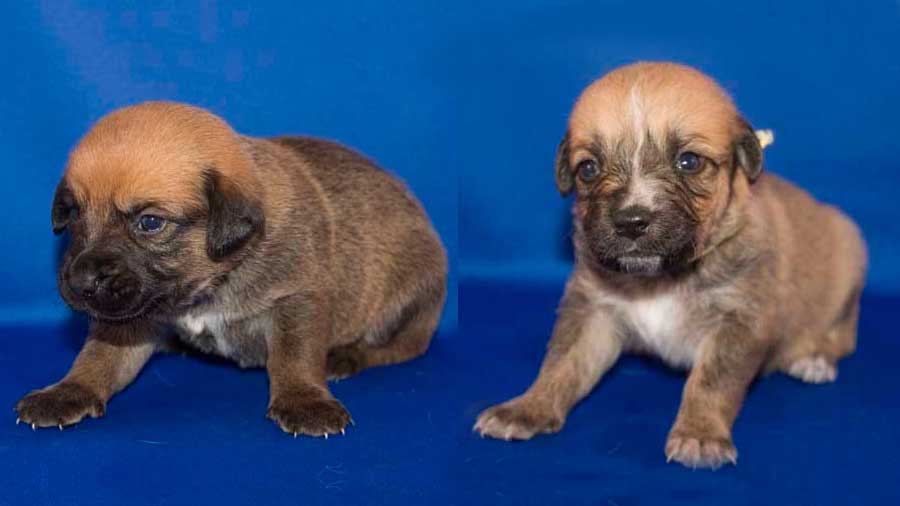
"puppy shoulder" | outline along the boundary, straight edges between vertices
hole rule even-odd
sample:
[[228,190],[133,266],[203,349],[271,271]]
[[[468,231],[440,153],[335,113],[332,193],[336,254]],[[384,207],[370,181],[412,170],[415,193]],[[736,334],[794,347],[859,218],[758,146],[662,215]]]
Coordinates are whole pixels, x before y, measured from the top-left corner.
[[867,250],[859,228],[849,217],[836,207],[816,200],[810,193],[779,177],[769,174],[763,190],[768,191],[764,198],[772,212],[768,215],[770,229],[777,248],[779,279],[791,279],[791,285],[799,286],[808,293],[805,299],[818,300],[838,285],[844,289],[861,284],[864,277],[867,263]]
[[790,222],[795,228],[829,230],[837,233],[843,238],[853,241],[862,242],[862,236],[858,227],[849,216],[837,207],[819,200],[807,191],[779,176],[769,173],[757,183],[760,187],[760,195],[764,200],[775,201],[783,214],[783,219]]
[[764,199],[777,201],[789,218],[794,217],[801,219],[831,220],[836,218],[847,219],[837,208],[820,201],[807,191],[794,183],[778,175],[769,172],[763,175],[754,187],[754,192]]

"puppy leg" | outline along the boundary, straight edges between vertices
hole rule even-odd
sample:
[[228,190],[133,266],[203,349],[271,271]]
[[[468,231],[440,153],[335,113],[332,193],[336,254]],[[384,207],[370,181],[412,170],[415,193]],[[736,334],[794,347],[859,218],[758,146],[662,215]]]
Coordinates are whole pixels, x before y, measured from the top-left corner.
[[582,296],[566,294],[560,309],[559,316],[547,353],[536,381],[524,394],[487,410],[480,415],[474,427],[481,435],[507,440],[528,440],[536,434],[557,432],[561,429],[571,408],[591,391],[604,373],[615,363],[622,349],[622,340],[617,328],[614,317],[605,310],[590,306]]
[[674,460],[692,468],[702,467],[715,469],[726,463],[736,464],[737,452],[732,442],[731,430],[749,384],[758,373],[768,349],[768,343],[764,340],[753,337],[750,330],[743,326],[735,325],[720,331],[701,345],[698,359],[689,375],[683,394],[682,403],[673,427],[669,434],[665,450],[668,461]]
[[823,355],[814,355],[800,358],[793,362],[786,371],[788,375],[807,383],[818,384],[833,382],[837,379],[837,366]]
[[859,294],[857,293],[848,302],[843,312],[834,324],[825,333],[801,338],[790,346],[779,361],[783,372],[806,383],[821,384],[835,381],[837,377],[837,363],[839,359],[849,354],[855,349],[859,309]]
[[159,346],[152,331],[139,325],[113,326],[101,323],[94,323],[90,335],[67,375],[58,383],[30,393],[17,403],[18,419],[35,427],[61,427],[77,423],[86,416],[97,417],[104,415],[106,403],[112,395],[129,385]]
[[363,338],[349,344],[332,348],[328,354],[328,379],[342,379],[353,375],[367,368],[395,364],[410,360],[423,354],[428,348],[432,337],[438,325],[443,309],[446,291],[442,287],[424,303],[417,300],[416,305],[421,306],[411,315],[401,319],[391,338],[383,344],[372,343]]
[[349,414],[342,404],[332,396],[326,383],[326,360],[329,343],[332,338],[332,325],[327,304],[318,299],[302,296],[293,296],[282,300],[276,309],[275,324],[268,346],[267,368],[270,384],[270,400],[267,416],[278,424],[284,431],[294,435],[301,434],[326,437],[330,434],[343,433],[346,426],[351,420]]

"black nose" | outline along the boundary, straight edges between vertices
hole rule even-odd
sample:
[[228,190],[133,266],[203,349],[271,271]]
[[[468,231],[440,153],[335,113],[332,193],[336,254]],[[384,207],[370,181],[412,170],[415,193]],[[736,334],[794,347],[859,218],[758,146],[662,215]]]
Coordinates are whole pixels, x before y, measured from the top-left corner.
[[88,299],[93,297],[100,291],[104,289],[112,277],[118,273],[119,269],[116,263],[110,259],[106,258],[91,256],[87,256],[78,259],[74,262],[70,270],[69,275],[68,284],[72,292],[81,297]]
[[636,239],[642,236],[646,231],[650,224],[652,217],[651,213],[647,208],[636,206],[632,206],[616,211],[612,216],[612,221],[618,235],[632,239]]

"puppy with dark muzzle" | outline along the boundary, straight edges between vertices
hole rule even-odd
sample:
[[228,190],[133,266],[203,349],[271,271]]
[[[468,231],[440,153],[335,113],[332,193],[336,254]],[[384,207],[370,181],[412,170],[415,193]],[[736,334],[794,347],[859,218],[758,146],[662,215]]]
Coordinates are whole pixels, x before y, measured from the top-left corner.
[[592,389],[623,352],[651,353],[674,367],[690,369],[680,408],[665,447],[666,457],[691,467],[715,467],[737,460],[731,430],[749,384],[759,374],[778,370],[812,384],[835,380],[837,360],[854,350],[860,295],[864,280],[866,253],[858,228],[837,209],[814,201],[808,194],[776,176],[762,173],[762,149],[751,127],[741,118],[728,95],[712,80],[694,69],[670,63],[640,63],[617,69],[591,85],[578,100],[558,152],[556,182],[561,194],[576,193],[573,211],[576,264],[565,291],[554,332],[538,378],[525,394],[482,412],[475,427],[483,435],[509,440],[560,430],[570,409]]
[[59,288],[68,305],[91,316],[90,335],[70,371],[60,382],[29,394],[15,406],[20,420],[35,427],[60,427],[103,414],[108,398],[130,383],[153,354],[178,342],[231,359],[243,367],[267,367],[270,383],[269,415],[286,433],[319,436],[343,432],[351,416],[329,391],[325,380],[346,377],[369,367],[403,362],[425,352],[441,315],[445,298],[446,258],[443,248],[423,209],[404,184],[353,151],[331,142],[299,137],[260,139],[238,135],[224,121],[201,109],[173,103],[151,102],[119,110],[101,119],[72,152],[53,204],[52,222],[55,233],[69,229],[71,241],[59,273]]

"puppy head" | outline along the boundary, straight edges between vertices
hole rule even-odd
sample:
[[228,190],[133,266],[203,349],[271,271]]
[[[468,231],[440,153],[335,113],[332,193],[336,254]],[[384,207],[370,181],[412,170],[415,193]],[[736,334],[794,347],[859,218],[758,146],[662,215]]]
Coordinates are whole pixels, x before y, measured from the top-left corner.
[[668,63],[639,63],[616,69],[588,87],[579,98],[570,117],[568,132],[558,147],[555,181],[561,194],[577,193],[574,209],[576,241],[579,257],[600,269],[651,276],[684,269],[710,243],[727,208],[742,191],[759,177],[762,169],[762,150],[750,125],[741,118],[728,95],[712,79],[689,67]]
[[201,109],[173,103],[151,102],[121,109],[101,119],[82,139],[71,154],[64,177],[57,187],[52,209],[52,229],[58,234],[68,229],[71,239],[58,276],[61,295],[74,309],[87,311],[94,318],[112,321],[132,319],[153,311],[162,312],[186,303],[232,268],[255,237],[262,235],[264,227],[260,185],[254,174],[252,158],[242,148],[239,137],[220,119]]

